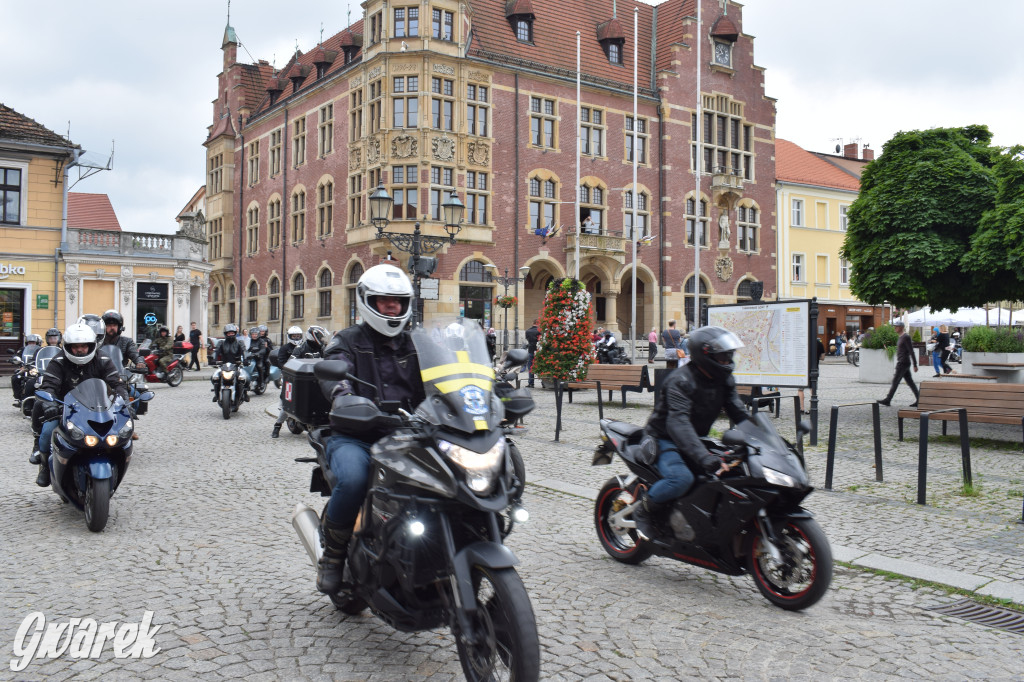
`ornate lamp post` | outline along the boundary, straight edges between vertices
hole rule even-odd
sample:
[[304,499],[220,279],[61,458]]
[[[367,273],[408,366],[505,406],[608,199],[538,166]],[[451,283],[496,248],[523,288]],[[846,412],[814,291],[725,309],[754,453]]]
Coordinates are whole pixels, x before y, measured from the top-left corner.
[[421,325],[423,316],[422,303],[420,296],[420,281],[422,277],[429,277],[437,267],[437,258],[429,255],[435,253],[447,244],[454,244],[461,227],[465,206],[458,198],[453,187],[450,193],[450,198],[441,206],[447,238],[422,235],[420,231],[420,223],[416,221],[413,234],[386,232],[385,228],[389,225],[391,212],[394,201],[381,183],[369,196],[370,220],[377,230],[376,238],[387,238],[392,245],[400,251],[411,254],[408,266],[413,279],[416,302],[414,317],[414,325]]
[[[506,266],[504,276],[492,276],[492,280],[500,284],[504,287],[503,297],[508,297],[508,289],[511,284],[517,284],[524,281],[531,270],[527,265],[519,268],[520,277],[509,276],[509,270]],[[507,351],[509,347],[509,340],[507,320],[507,312],[508,308],[503,306],[504,310],[503,335],[504,350]],[[514,317],[515,335],[518,343],[518,315]],[[494,264],[489,264],[484,267],[495,271],[498,269]]]

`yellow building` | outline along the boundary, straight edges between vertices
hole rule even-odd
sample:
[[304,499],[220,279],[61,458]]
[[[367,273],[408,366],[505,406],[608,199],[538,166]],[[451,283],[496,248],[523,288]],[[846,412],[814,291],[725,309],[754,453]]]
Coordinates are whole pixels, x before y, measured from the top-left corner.
[[776,184],[779,232],[778,289],[780,298],[818,299],[818,335],[827,349],[829,340],[844,331],[848,337],[882,323],[883,307],[860,303],[850,290],[851,266],[840,254],[847,227],[847,211],[859,192],[860,173],[866,163],[873,159],[873,151],[865,147],[863,157],[858,158],[856,142],[845,146],[843,156],[811,153],[784,139],[776,139]]
[[67,170],[81,157],[82,149],[29,118],[0,103],[0,354],[6,355],[6,348],[20,347],[27,333],[43,335],[49,327],[64,328],[65,312],[60,305],[64,297],[64,267],[59,252],[66,213]]

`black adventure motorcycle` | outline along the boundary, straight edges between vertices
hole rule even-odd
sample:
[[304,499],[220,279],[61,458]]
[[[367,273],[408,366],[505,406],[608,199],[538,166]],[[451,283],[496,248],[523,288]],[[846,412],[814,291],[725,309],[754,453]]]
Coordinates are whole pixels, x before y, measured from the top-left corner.
[[[367,608],[397,630],[411,632],[447,626],[453,634],[465,676],[470,681],[499,680],[533,681],[539,678],[539,642],[530,599],[514,567],[519,561],[502,543],[514,524],[529,518],[524,509],[511,503],[514,493],[511,461],[500,424],[506,415],[501,401],[493,392],[494,377],[482,329],[468,323],[460,349],[435,342],[421,326],[413,331],[426,397],[413,415],[390,403],[353,396],[336,397],[330,413],[331,422],[348,432],[390,432],[371,447],[371,486],[355,524],[345,569],[346,589],[330,598],[343,613],[356,614]],[[331,429],[316,426],[307,436],[318,456],[296,460],[315,464],[310,490],[328,497],[335,483],[324,448]],[[321,554],[320,519],[315,511],[300,502],[290,519],[314,565]],[[321,381],[353,380],[344,361],[319,360],[314,373]]]
[[[616,454],[623,459],[631,474],[610,478],[598,494],[594,514],[596,529],[602,546],[611,557],[623,563],[639,564],[654,554],[730,575],[750,573],[763,597],[785,610],[800,610],[815,604],[826,592],[832,577],[833,560],[828,540],[810,513],[799,505],[812,490],[800,450],[783,439],[762,411],[726,432],[721,441],[703,437],[704,447],[730,464],[731,469],[720,477],[700,473],[690,491],[676,501],[667,515],[666,534],[651,541],[638,533],[631,515],[640,499],[641,488],[648,488],[660,478],[656,468],[656,442],[644,438],[643,427],[607,419],[601,420],[602,442],[594,454],[593,465],[609,465]],[[805,421],[798,428],[800,439],[810,428]]]

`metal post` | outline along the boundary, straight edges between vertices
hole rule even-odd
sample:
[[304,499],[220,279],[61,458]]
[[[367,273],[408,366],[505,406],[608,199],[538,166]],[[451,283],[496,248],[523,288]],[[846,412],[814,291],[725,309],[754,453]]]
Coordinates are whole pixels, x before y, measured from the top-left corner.
[[875,460],[876,482],[883,482],[883,468],[880,423],[880,407],[878,402],[871,403],[872,411]]
[[563,400],[562,389],[562,381],[556,378],[554,379],[555,385],[556,420],[555,433],[555,442],[559,442],[559,438],[561,427],[561,420]]
[[926,505],[927,458],[927,448],[929,424],[929,413],[925,412],[920,415],[919,440],[918,488],[917,503],[920,505]]
[[966,408],[961,408],[958,410],[959,416],[959,423],[961,447],[963,474],[964,483],[969,486],[973,485],[972,477],[970,449],[968,428],[968,422]]
[[831,410],[829,439],[827,456],[825,486],[825,490],[832,490],[837,430],[839,410],[839,405],[833,405]]

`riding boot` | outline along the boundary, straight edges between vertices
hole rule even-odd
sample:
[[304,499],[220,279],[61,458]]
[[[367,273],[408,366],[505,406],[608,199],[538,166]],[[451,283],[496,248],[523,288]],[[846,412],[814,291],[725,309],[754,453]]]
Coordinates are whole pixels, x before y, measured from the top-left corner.
[[661,522],[662,513],[667,505],[658,503],[650,499],[646,491],[644,491],[640,502],[632,513],[633,519],[640,534],[649,539],[655,539],[664,534]]
[[321,531],[324,544],[323,554],[318,563],[317,572],[317,590],[326,594],[336,594],[343,586],[344,567],[347,556],[348,546],[352,533],[352,528],[343,526],[325,518],[321,527]]
[[43,460],[40,464],[39,468],[39,472],[35,483],[40,487],[49,487],[51,482],[50,471],[48,463],[48,456],[43,455]]
[[38,465],[42,463],[42,453],[38,449],[34,449],[29,459],[30,464]]
[[280,433],[281,428],[281,424],[275,424],[271,435],[272,438],[278,438]]

